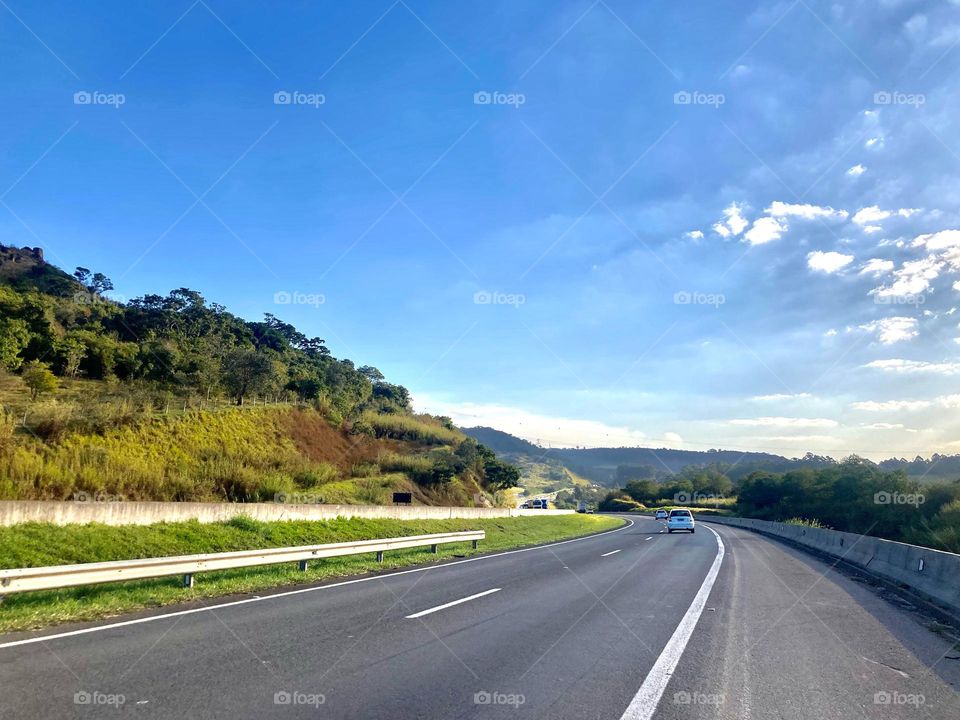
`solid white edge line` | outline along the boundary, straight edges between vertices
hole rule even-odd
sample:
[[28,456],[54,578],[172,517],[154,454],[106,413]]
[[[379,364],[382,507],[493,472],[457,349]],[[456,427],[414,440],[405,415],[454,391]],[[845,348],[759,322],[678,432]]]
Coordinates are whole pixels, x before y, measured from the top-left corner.
[[603,554],[599,557],[605,557],[621,552],[621,551],[622,550],[619,549],[612,551]]
[[708,527],[716,537],[718,547],[716,556],[699,590],[689,608],[621,718],[621,720],[650,720],[656,711],[659,703],[701,615],[719,572],[725,552],[725,548],[720,535]]
[[8,648],[81,635],[121,627],[237,606],[274,599],[282,598],[376,580],[382,580],[393,577],[432,570],[438,570],[463,564],[549,548],[581,541],[589,540],[628,529],[634,525],[634,521],[628,518],[622,518],[628,523],[624,526],[603,532],[548,544],[480,556],[442,564],[404,570],[323,585],[315,586],[196,608],[166,613],[58,633],[33,637],[0,644],[0,649]]
[[433,613],[445,609],[500,591],[502,588],[495,588],[450,602],[425,610],[406,616],[406,619],[416,619]]

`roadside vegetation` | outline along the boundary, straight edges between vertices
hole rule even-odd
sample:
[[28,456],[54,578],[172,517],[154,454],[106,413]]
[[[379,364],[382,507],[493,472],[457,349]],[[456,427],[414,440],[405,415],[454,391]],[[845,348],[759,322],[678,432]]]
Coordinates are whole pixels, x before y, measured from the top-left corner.
[[601,511],[638,511],[661,508],[686,507],[699,514],[731,515],[834,529],[920,545],[960,554],[960,480],[933,482],[909,478],[903,469],[887,470],[867,460],[853,456],[839,463],[819,468],[803,468],[783,473],[756,471],[734,482],[724,472],[722,466],[692,466],[665,478],[643,477],[628,480],[623,487],[610,491],[600,504]]
[[140,608],[155,607],[221,595],[248,592],[406,566],[486,552],[510,549],[595,533],[621,526],[622,520],[609,517],[576,514],[572,515],[465,520],[428,520],[406,521],[357,519],[324,521],[259,522],[242,516],[225,523],[166,523],[148,526],[56,525],[30,523],[0,529],[0,568],[30,567],[311,544],[483,529],[488,537],[474,551],[468,543],[439,546],[437,556],[419,548],[385,553],[384,563],[377,563],[372,554],[326,559],[311,563],[306,573],[297,570],[295,563],[197,574],[194,588],[181,588],[178,578],[162,578],[12,595],[0,602],[0,632],[38,627],[64,621],[90,620]]
[[343,503],[389,503],[393,491],[410,492],[417,503],[485,506],[518,482],[519,471],[455,428],[448,418],[413,413],[407,388],[388,382],[377,368],[334,358],[321,338],[307,336],[270,313],[261,321],[245,321],[187,287],[121,302],[110,299],[111,280],[81,267],[71,276],[44,262],[38,250],[0,247],[0,499],[66,500],[94,496],[113,500],[284,501]]

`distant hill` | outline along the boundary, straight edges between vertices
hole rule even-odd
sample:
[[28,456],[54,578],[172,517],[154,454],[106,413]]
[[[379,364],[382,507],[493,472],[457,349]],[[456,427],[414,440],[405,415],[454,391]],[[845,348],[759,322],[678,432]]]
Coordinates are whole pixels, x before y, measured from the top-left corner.
[[[539,458],[541,462],[558,462],[576,474],[605,485],[621,484],[625,474],[660,477],[677,472],[688,466],[720,466],[732,480],[737,480],[757,470],[783,472],[800,468],[821,468],[836,464],[835,458],[808,453],[800,458],[789,458],[771,453],[713,449],[705,451],[634,447],[578,449],[574,448],[545,448],[502,431],[487,427],[462,428],[465,434],[478,440],[512,462],[520,462],[529,457]],[[878,466],[887,471],[903,469],[910,478],[931,480],[960,478],[960,455],[948,456],[934,454],[929,460],[918,457],[912,460],[892,459],[881,461]]]

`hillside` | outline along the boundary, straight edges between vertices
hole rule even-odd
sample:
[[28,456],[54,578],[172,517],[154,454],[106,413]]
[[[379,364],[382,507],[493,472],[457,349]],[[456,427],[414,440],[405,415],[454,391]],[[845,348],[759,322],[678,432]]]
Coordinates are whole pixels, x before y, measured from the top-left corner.
[[[821,469],[836,466],[838,461],[833,458],[809,453],[799,458],[789,458],[771,453],[713,449],[704,451],[633,447],[580,449],[574,448],[543,448],[505,432],[486,427],[461,428],[464,433],[494,450],[497,454],[519,464],[537,457],[537,462],[558,465],[598,483],[610,486],[623,485],[626,481],[639,477],[663,479],[686,468],[697,467],[718,467],[732,480],[737,481],[759,470],[781,473],[804,468]],[[929,482],[960,478],[960,455],[950,456],[935,454],[928,459],[918,457],[912,460],[894,458],[878,462],[879,467],[886,471],[904,470],[908,478]]]
[[109,300],[110,279],[81,267],[72,276],[45,262],[39,249],[0,247],[0,499],[223,500],[387,503],[393,491],[409,491],[419,503],[471,505],[496,503],[499,491],[515,486],[519,472],[455,428],[448,419],[413,414],[406,387],[388,382],[377,368],[333,357],[321,338],[309,337],[269,313],[262,321],[245,321],[186,287],[161,295],[148,295],[123,303]]

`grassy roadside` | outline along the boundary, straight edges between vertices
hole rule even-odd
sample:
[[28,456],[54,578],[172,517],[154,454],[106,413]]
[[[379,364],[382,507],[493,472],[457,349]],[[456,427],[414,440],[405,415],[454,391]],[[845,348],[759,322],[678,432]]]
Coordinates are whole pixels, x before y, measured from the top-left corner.
[[27,524],[0,529],[0,568],[27,567],[310,544],[481,529],[488,535],[475,552],[468,543],[440,546],[437,556],[422,548],[385,553],[384,563],[377,563],[372,554],[325,559],[312,564],[306,572],[299,572],[294,563],[198,574],[193,589],[180,587],[178,578],[161,578],[7,596],[0,605],[0,632],[35,628],[61,622],[97,619],[132,610],[173,604],[197,599],[303,583],[512,548],[585,535],[617,527],[623,520],[595,515],[570,515],[562,516],[505,518],[482,520],[438,520],[404,521],[359,519],[324,521],[257,522],[243,517],[224,523],[166,523],[148,526],[128,526]]

